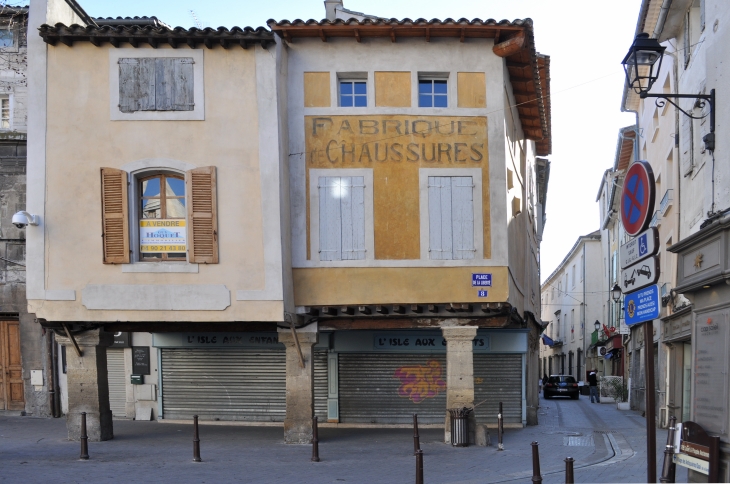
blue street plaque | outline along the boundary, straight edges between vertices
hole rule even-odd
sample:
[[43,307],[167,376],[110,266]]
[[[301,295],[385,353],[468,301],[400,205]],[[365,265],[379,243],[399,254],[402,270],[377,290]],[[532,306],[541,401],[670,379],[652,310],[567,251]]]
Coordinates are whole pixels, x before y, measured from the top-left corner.
[[478,297],[488,297],[488,291],[486,290],[479,290],[478,293]]
[[658,285],[654,284],[640,290],[625,295],[624,305],[625,319],[626,326],[629,326],[658,318],[660,313],[660,294]]
[[492,287],[492,273],[472,273],[472,287]]

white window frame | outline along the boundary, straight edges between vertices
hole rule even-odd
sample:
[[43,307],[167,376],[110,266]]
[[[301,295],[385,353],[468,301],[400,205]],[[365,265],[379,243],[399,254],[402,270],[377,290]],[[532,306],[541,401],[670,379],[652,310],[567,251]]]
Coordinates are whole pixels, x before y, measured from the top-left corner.
[[[420,255],[422,260],[427,260],[434,263],[449,263],[446,265],[474,265],[475,260],[484,259],[484,229],[482,211],[482,168],[419,168],[420,214]],[[428,178],[433,177],[472,177],[473,186],[474,234],[475,254],[473,259],[431,260],[429,252],[430,239]]]
[[[364,109],[369,107],[374,103],[374,99],[371,101],[371,83],[368,77],[368,72],[338,72],[336,75],[336,93],[337,101],[334,105],[339,108],[343,108],[347,110],[354,109]],[[366,106],[341,106],[341,98],[340,83],[342,82],[364,82],[366,86],[366,92],[365,96],[366,100]],[[354,93],[353,95],[353,104],[354,102]]]
[[[452,99],[453,98],[451,90],[452,85],[449,72],[418,72],[415,82],[415,87],[416,101],[415,106],[419,109],[447,109],[451,108],[453,104]],[[420,106],[420,90],[419,92],[420,81],[446,81],[447,88],[446,91],[447,103],[446,107],[424,106]],[[433,102],[433,90],[431,94]]]
[[[158,121],[187,120],[205,120],[204,71],[204,49],[195,49],[179,48],[174,50],[160,49],[126,48],[109,49],[109,59],[110,117],[111,121],[136,120],[154,120]],[[120,58],[193,58],[193,91],[194,107],[192,111],[137,111],[130,113],[119,111],[119,63]]]
[[[373,187],[373,169],[309,169],[310,197],[310,231],[311,261],[320,265],[340,267],[345,266],[369,266],[374,258],[374,210]],[[364,181],[365,243],[365,258],[356,260],[346,260],[326,261],[320,260],[319,246],[320,218],[319,209],[319,177],[340,177],[342,176],[349,177],[363,177]]]
[[[8,95],[2,95],[0,98],[0,130],[5,131],[11,131],[13,128],[13,103],[11,97]],[[8,108],[8,127],[2,127],[2,102],[7,100]]]

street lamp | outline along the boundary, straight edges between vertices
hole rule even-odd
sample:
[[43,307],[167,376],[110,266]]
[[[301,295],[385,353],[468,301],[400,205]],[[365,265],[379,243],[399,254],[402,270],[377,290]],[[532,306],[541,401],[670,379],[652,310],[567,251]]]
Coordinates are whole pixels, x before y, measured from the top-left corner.
[[601,324],[597,319],[594,324],[595,330],[598,331],[601,329]]
[[[693,119],[702,119],[710,115],[710,132],[703,137],[706,149],[714,152],[715,144],[714,134],[715,128],[715,89],[711,90],[709,95],[697,94],[650,94],[649,91],[657,79],[660,71],[665,48],[655,39],[650,38],[648,33],[640,33],[636,37],[629,51],[622,62],[625,71],[627,85],[637,93],[642,99],[649,98],[658,98],[655,102],[656,106],[662,108],[668,101],[685,115]],[[684,110],[673,99],[696,99],[694,107],[703,108],[709,103],[709,113],[701,116],[695,116]]]
[[611,291],[612,298],[614,302],[618,302],[622,296],[622,292],[620,288],[617,284],[615,284]]

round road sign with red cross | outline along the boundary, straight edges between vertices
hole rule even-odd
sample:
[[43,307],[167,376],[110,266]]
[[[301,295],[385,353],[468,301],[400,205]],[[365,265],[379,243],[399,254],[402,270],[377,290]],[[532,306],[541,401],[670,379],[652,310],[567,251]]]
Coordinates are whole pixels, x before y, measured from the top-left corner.
[[645,161],[636,161],[630,165],[624,180],[621,198],[621,220],[625,230],[631,236],[635,236],[647,228],[653,213],[655,201],[655,179],[650,165]]

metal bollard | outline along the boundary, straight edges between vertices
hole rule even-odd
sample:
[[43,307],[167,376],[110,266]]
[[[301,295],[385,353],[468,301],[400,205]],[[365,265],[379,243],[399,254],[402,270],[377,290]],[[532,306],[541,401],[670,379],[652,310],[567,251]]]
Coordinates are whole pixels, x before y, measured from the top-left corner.
[[81,412],[81,426],[80,443],[81,447],[79,460],[89,460],[88,449],[88,441],[86,419],[86,412]]
[[539,453],[538,446],[538,442],[531,442],[532,450],[533,472],[533,476],[530,482],[537,483],[542,483],[542,477],[540,472]]
[[503,434],[504,430],[503,425],[503,406],[502,402],[499,403],[498,424],[498,451],[504,451],[503,440]]
[[415,479],[416,484],[424,484],[423,471],[423,451],[419,449],[416,453],[416,481]]
[[194,453],[193,462],[202,462],[200,455],[200,444],[198,424],[198,415],[194,415],[194,430],[193,447]]
[[566,472],[565,483],[568,484],[574,484],[574,477],[573,468],[574,460],[572,457],[568,457],[565,459],[566,467]]
[[676,417],[672,416],[670,419],[670,425],[668,429],[668,433],[667,442],[664,453],[664,458],[662,472],[660,479],[660,483],[675,483],[676,469],[676,465],[673,461],[674,449],[673,442],[674,444]]
[[318,417],[314,415],[313,420],[313,425],[312,432],[313,430],[312,445],[312,454],[311,461],[316,462],[320,462],[320,459],[318,451]]
[[414,440],[414,456],[420,449],[420,439],[418,429],[418,423],[417,414],[413,414]]

